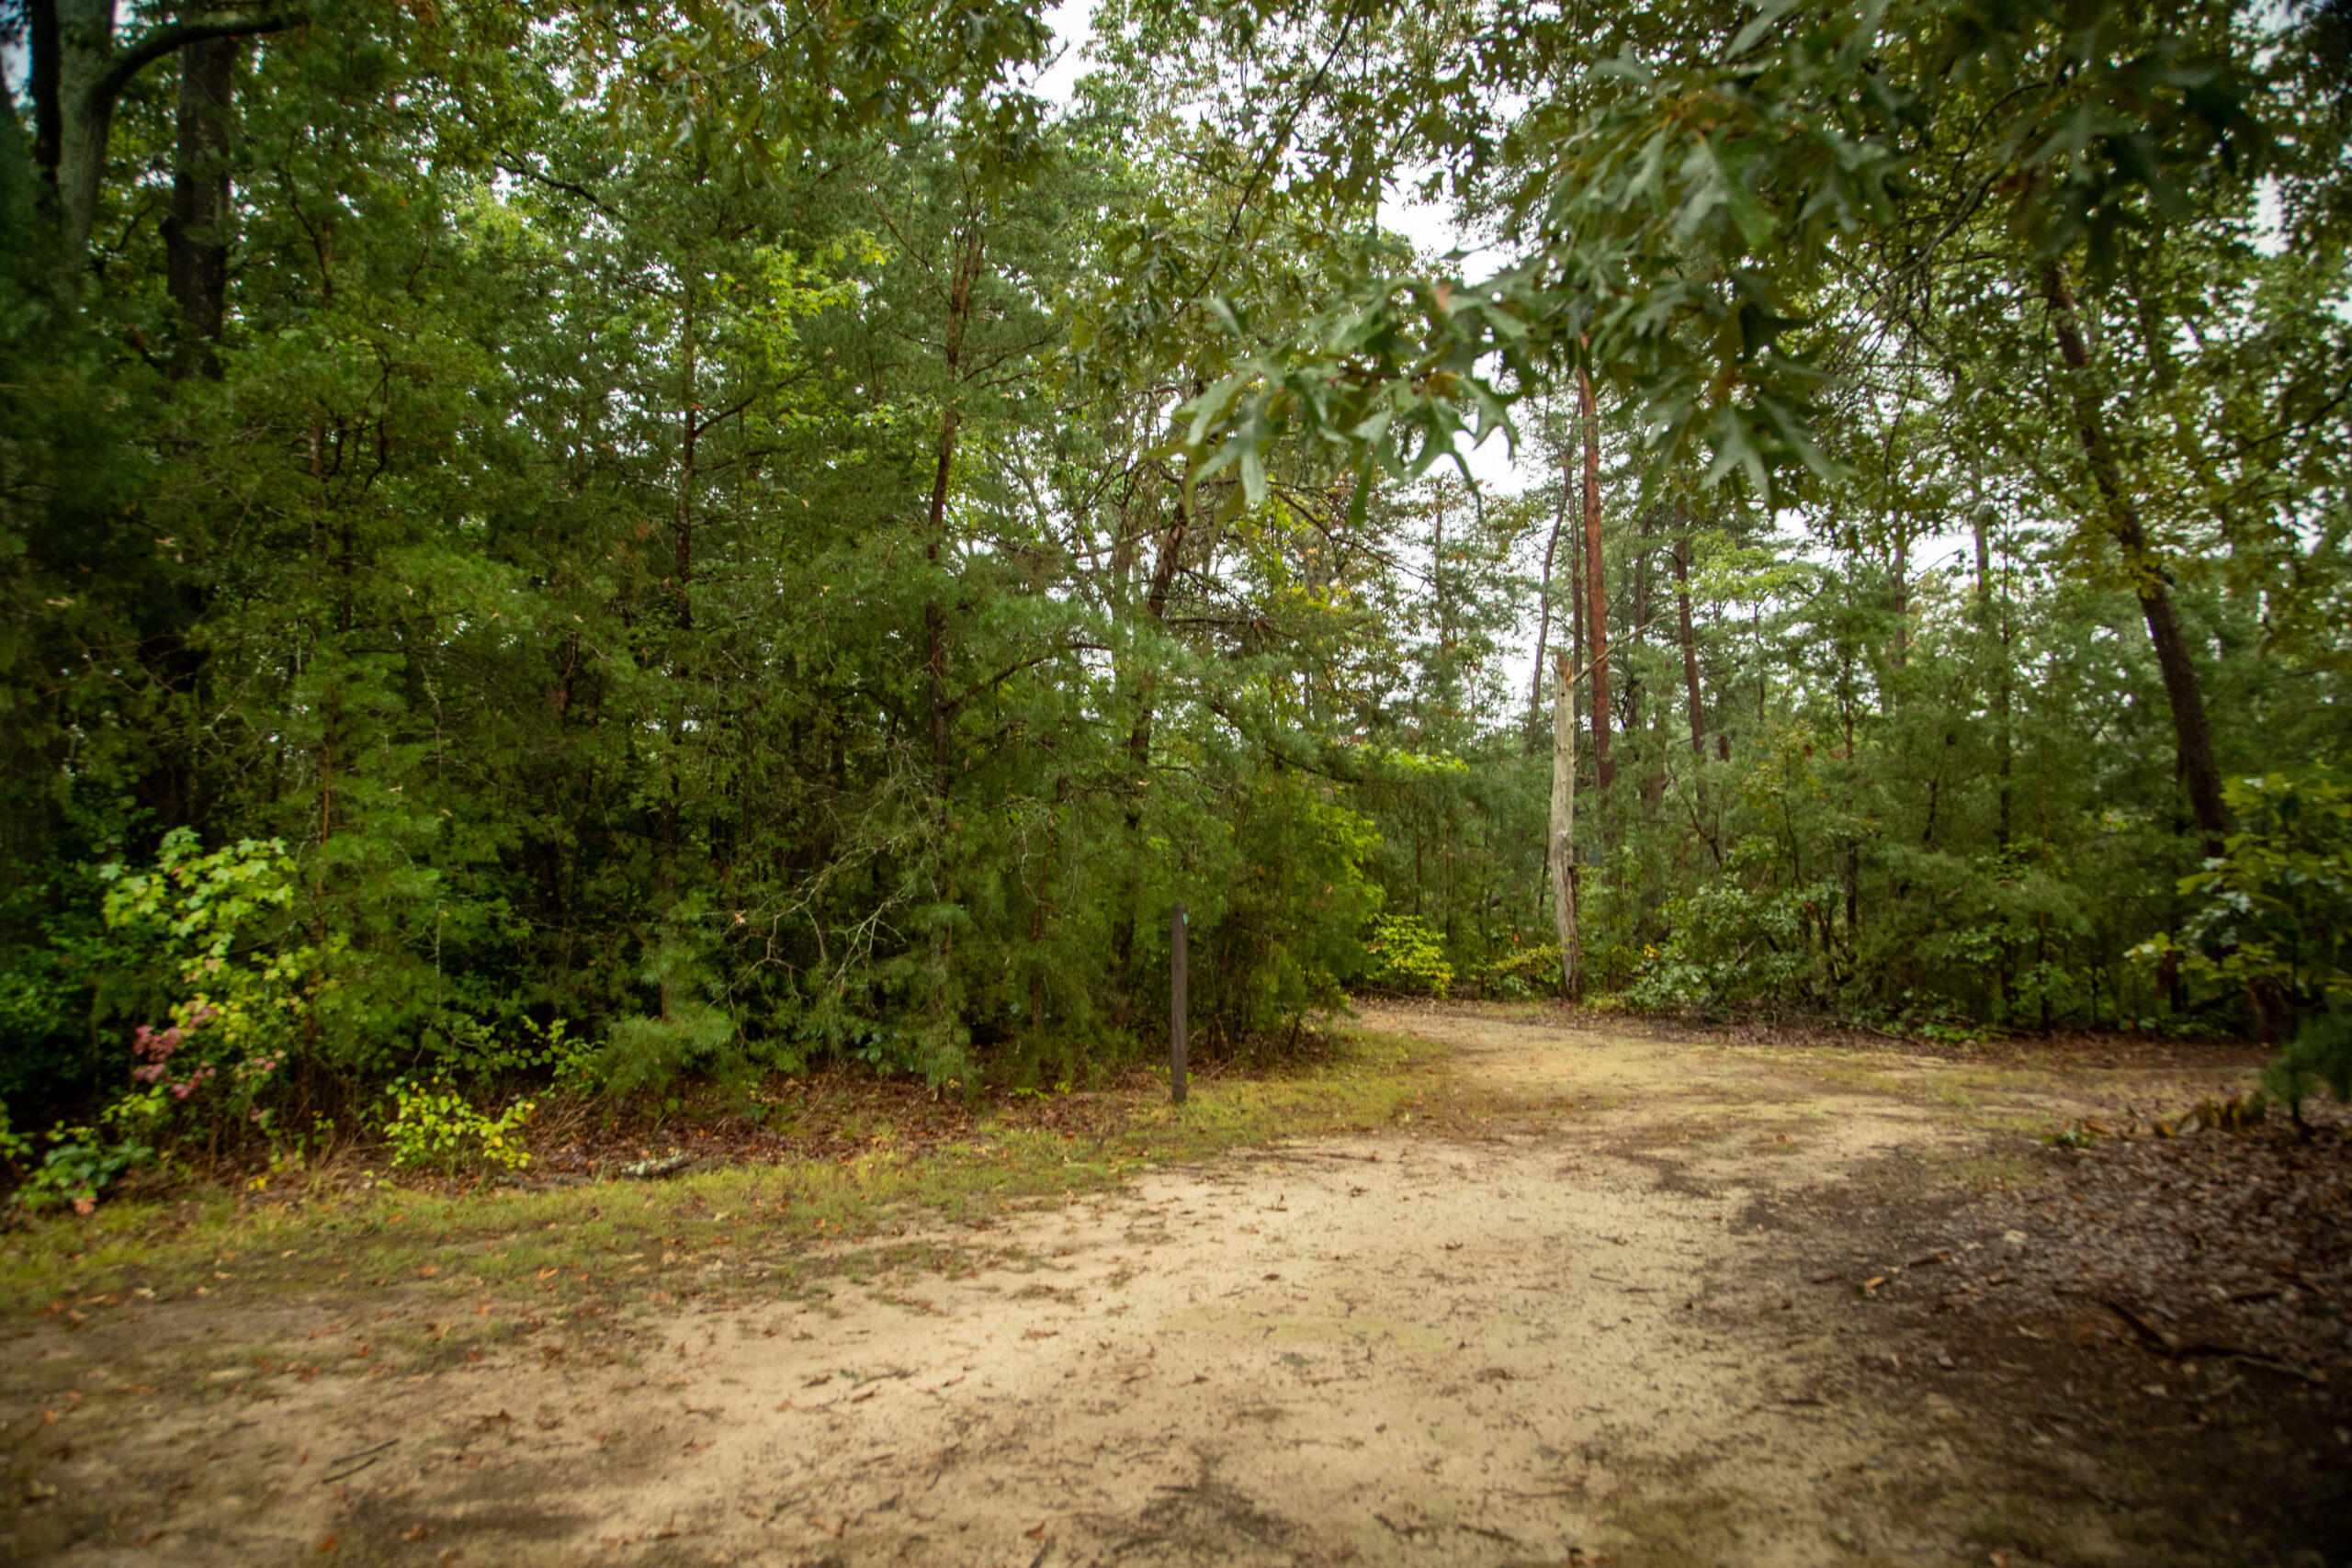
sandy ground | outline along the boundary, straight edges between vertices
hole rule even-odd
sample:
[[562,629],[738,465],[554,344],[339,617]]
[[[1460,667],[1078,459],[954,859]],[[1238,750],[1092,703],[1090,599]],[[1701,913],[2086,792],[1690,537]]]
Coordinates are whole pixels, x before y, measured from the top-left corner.
[[[2025,1246],[1939,1198],[1984,1140],[1983,1090],[1962,1116],[1934,1091],[1936,1064],[1824,1074],[1818,1057],[1451,1015],[1394,1013],[1370,1021],[1442,1037],[1497,1111],[1478,1137],[1420,1135],[1413,1124],[1151,1175],[1119,1195],[1019,1217],[1004,1237],[1022,1256],[962,1278],[888,1274],[781,1303],[724,1311],[657,1309],[624,1361],[503,1354],[410,1378],[265,1374],[318,1344],[322,1307],[291,1302],[231,1324],[207,1321],[202,1303],[158,1304],[134,1344],[89,1333],[18,1343],[43,1364],[10,1375],[55,1390],[102,1388],[111,1357],[211,1357],[245,1399],[132,1404],[43,1469],[32,1506],[108,1511],[114,1526],[65,1549],[15,1559],[94,1564],[175,1562],[958,1564],[1987,1562],[1970,1454],[1991,1421],[1982,1399],[1932,1380],[1953,1358],[1879,1311],[1859,1282],[1928,1250]],[[2133,1545],[2089,1516],[2067,1526],[2067,1555],[2135,1562]],[[2099,1459],[2041,1433],[2037,1460],[2099,1493]],[[1889,1398],[1871,1371],[1908,1360],[1928,1374]],[[365,1339],[371,1323],[345,1302],[329,1341]],[[2009,1109],[2048,1105],[2030,1086]]]

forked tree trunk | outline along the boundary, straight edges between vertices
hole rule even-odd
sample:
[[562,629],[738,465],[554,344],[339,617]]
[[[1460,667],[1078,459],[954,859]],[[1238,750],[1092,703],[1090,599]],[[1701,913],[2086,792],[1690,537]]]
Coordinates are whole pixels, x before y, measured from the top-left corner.
[[1554,755],[1549,830],[1549,861],[1553,886],[1555,919],[1564,990],[1571,1000],[1580,998],[1581,978],[1580,949],[1575,896],[1573,849],[1576,783],[1576,710],[1573,696],[1573,669],[1566,654],[1554,656]]

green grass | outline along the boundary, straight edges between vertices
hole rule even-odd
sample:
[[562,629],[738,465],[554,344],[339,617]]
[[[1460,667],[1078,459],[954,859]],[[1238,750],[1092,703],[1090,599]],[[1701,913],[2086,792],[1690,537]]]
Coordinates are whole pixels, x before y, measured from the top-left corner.
[[501,1298],[551,1311],[591,1298],[799,1288],[813,1272],[870,1276],[970,1268],[975,1251],[1001,1258],[988,1232],[1001,1214],[1115,1188],[1140,1171],[1278,1139],[1374,1128],[1409,1115],[1415,1127],[1441,1126],[1466,1114],[1448,1083],[1444,1047],[1408,1038],[1365,1033],[1346,1038],[1329,1062],[1280,1076],[1195,1082],[1187,1106],[1170,1106],[1163,1087],[1093,1095],[1089,1134],[1035,1124],[1017,1104],[980,1117],[970,1138],[914,1157],[882,1142],[851,1160],[737,1166],[652,1182],[613,1180],[548,1190],[483,1189],[467,1194],[326,1170],[257,1191],[198,1190],[175,1198],[110,1201],[88,1217],[59,1213],[34,1220],[0,1241],[0,1319],[38,1313],[88,1314],[154,1296],[344,1294],[402,1284],[432,1295]]

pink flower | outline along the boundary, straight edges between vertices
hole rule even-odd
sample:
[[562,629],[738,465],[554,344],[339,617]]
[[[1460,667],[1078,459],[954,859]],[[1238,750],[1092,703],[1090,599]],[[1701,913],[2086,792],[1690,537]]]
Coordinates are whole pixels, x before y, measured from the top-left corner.
[[93,1198],[77,1198],[73,1201],[74,1211],[80,1215],[86,1215],[94,1212],[96,1203]]

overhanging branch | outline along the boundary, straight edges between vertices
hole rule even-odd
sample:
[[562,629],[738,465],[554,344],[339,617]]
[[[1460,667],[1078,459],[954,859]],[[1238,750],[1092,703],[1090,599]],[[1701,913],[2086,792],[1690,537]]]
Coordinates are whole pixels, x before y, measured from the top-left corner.
[[214,39],[246,37],[283,30],[301,19],[294,14],[274,12],[170,23],[150,31],[111,60],[105,71],[91,84],[84,102],[85,113],[102,113],[109,109],[117,97],[145,66],[190,44]]

